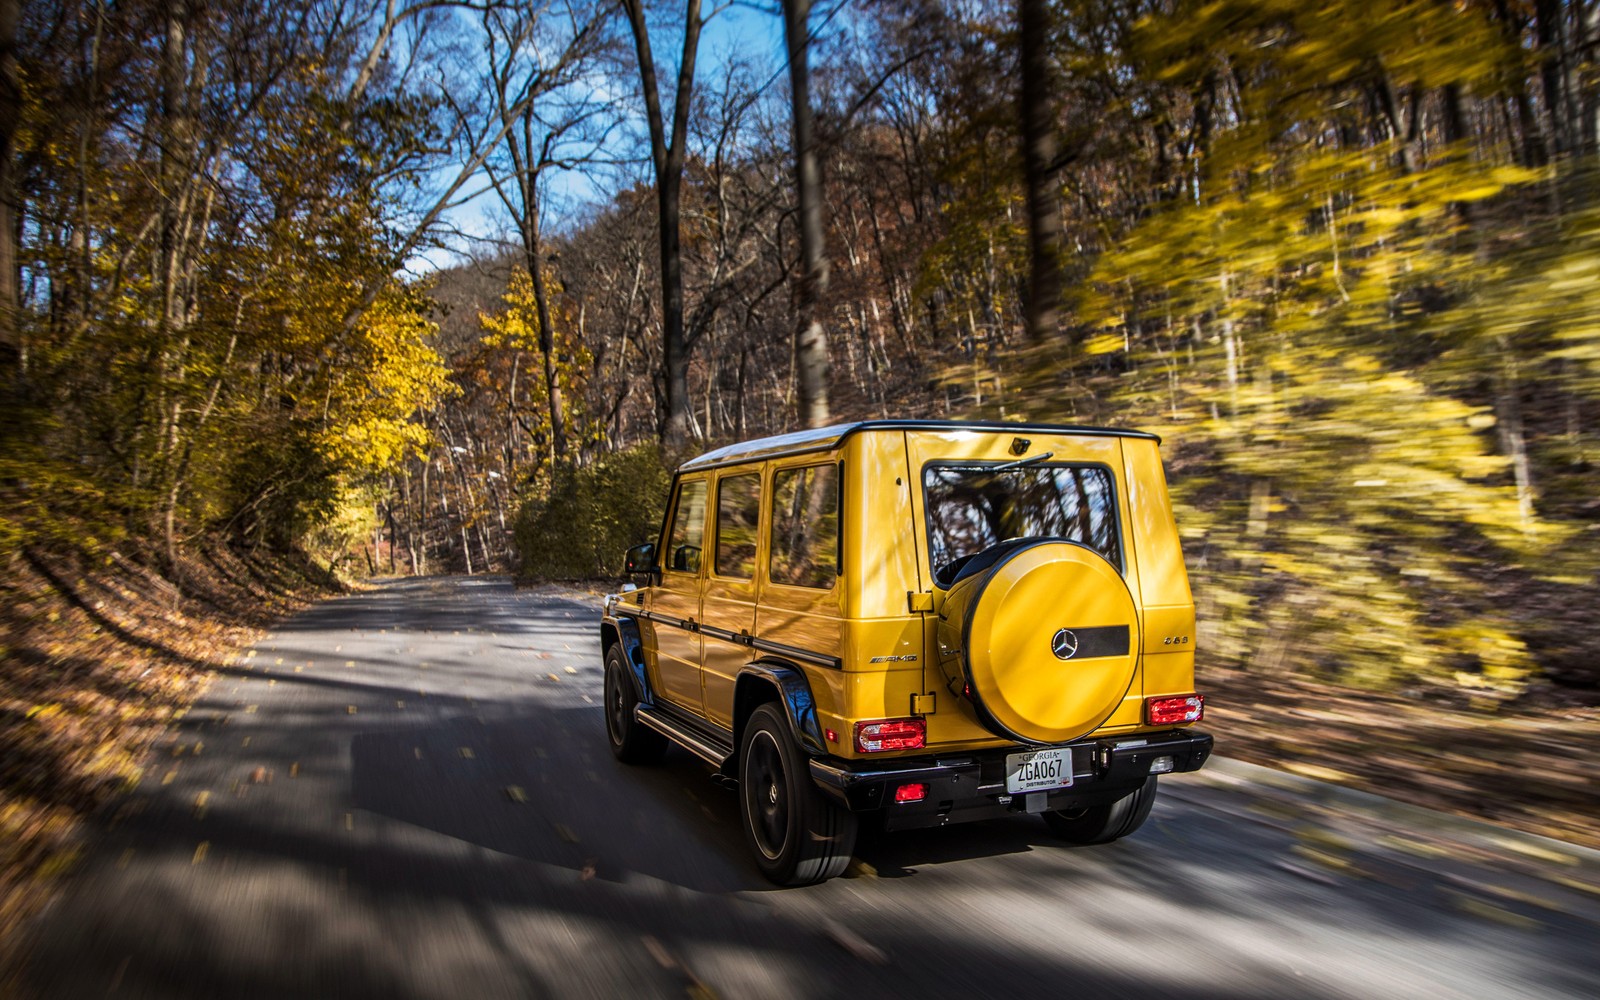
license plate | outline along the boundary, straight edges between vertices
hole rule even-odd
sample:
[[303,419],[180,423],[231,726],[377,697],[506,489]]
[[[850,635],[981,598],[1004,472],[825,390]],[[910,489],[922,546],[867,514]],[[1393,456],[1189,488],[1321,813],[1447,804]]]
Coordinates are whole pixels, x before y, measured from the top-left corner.
[[1070,748],[1052,748],[1009,754],[1006,759],[1006,791],[1013,794],[1072,786],[1073,781]]

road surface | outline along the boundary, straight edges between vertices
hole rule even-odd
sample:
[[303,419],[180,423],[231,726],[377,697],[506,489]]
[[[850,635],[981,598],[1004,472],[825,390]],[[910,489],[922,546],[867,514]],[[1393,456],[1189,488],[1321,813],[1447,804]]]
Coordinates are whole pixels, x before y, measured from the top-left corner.
[[24,996],[206,998],[840,997],[1049,996],[1106,998],[1585,997],[1600,995],[1600,899],[1573,858],[1536,847],[1496,852],[1456,842],[1438,832],[1314,808],[1287,794],[1203,773],[1166,779],[1152,819],[1134,838],[1097,848],[1062,849],[1030,817],[864,840],[849,876],[804,889],[774,890],[746,859],[734,795],[708,781],[708,767],[676,748],[661,767],[627,768],[610,758],[603,731],[597,600],[557,589],[515,591],[504,578],[407,579],[320,604],[291,620],[218,678],[150,760],[140,790],[106,821],[58,901],[28,928],[18,980]]

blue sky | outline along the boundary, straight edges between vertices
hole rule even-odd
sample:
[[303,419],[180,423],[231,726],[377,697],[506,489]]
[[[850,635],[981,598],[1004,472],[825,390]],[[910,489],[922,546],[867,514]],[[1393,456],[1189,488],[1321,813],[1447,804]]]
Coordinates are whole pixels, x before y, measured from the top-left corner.
[[[743,4],[725,4],[712,7],[714,13],[703,30],[696,72],[699,83],[714,77],[730,57],[739,56],[758,65],[770,63],[774,80],[780,80],[783,61],[782,23],[774,3],[772,12],[757,10]],[[493,191],[483,190],[476,197],[446,213],[445,220],[467,236],[452,241],[455,250],[468,249],[474,238],[487,240],[505,229],[506,219],[503,207]],[[608,196],[590,177],[573,171],[552,176],[547,192],[555,217],[546,221],[547,228],[557,230],[584,206]],[[652,47],[658,63],[658,75],[664,87],[670,87],[675,80],[677,57],[681,47],[681,34],[670,34],[658,28],[652,31]],[[419,254],[411,261],[410,270],[423,273],[460,262],[459,253],[436,249]],[[626,143],[643,141],[645,130],[641,113],[616,134]],[[480,179],[464,188],[464,193],[486,188]],[[637,92],[636,74],[623,82]],[[648,170],[642,163],[638,169],[642,175]],[[669,93],[663,95],[664,103],[671,101]],[[451,167],[446,173],[453,177],[456,169]]]

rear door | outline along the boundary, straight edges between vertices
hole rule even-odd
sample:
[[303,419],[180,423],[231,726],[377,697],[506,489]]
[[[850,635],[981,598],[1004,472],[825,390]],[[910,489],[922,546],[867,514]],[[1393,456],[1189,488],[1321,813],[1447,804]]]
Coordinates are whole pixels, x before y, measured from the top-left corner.
[[[919,551],[931,571],[936,594],[941,595],[966,561],[998,544],[1018,538],[1053,537],[1066,539],[1104,558],[1110,586],[1138,593],[1137,566],[1128,547],[1124,526],[1129,523],[1120,439],[1114,435],[1060,434],[1021,428],[1014,434],[954,429],[907,432],[906,436]],[[1081,624],[1072,598],[1081,596],[1095,604],[1095,595],[1061,595],[1058,603],[1045,602],[1037,616],[1005,625],[1002,637],[1044,657],[1044,663],[1057,666],[1060,653],[1050,654],[1057,634]],[[966,712],[942,712],[930,720],[929,742],[978,740],[990,735]],[[1132,679],[1106,724],[1137,722],[1142,690],[1137,671],[1138,621],[1133,622]],[[938,656],[930,656],[923,666],[928,690],[948,690],[952,682]],[[930,616],[929,649],[939,649],[938,616]],[[1063,704],[1072,700],[1070,685],[1059,692]],[[1036,697],[1049,700],[1049,693],[1041,690]]]
[[750,635],[754,626],[758,556],[764,549],[760,536],[760,509],[764,492],[762,471],[758,468],[726,470],[717,478],[716,490],[713,551],[709,563],[702,607],[703,639],[703,694],[706,718],[731,732],[733,724],[733,692],[738,672],[752,658],[750,647],[734,639]]

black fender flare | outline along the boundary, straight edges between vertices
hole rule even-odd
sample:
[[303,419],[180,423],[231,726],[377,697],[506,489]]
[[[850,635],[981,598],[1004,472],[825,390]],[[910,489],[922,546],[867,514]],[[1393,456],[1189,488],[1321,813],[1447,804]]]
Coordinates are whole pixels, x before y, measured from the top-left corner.
[[823,737],[808,679],[798,665],[782,660],[769,658],[751,662],[742,667],[735,681],[735,716],[734,747],[739,747],[742,741],[744,726],[750,712],[745,710],[753,684],[767,686],[775,690],[787,716],[792,732],[803,753],[810,757],[822,756],[828,753]]
[[629,672],[632,680],[637,701],[644,705],[653,705],[654,701],[647,677],[642,642],[637,621],[629,617],[605,618],[601,624],[602,657],[606,656],[613,644],[620,644],[626,661],[631,668]]

